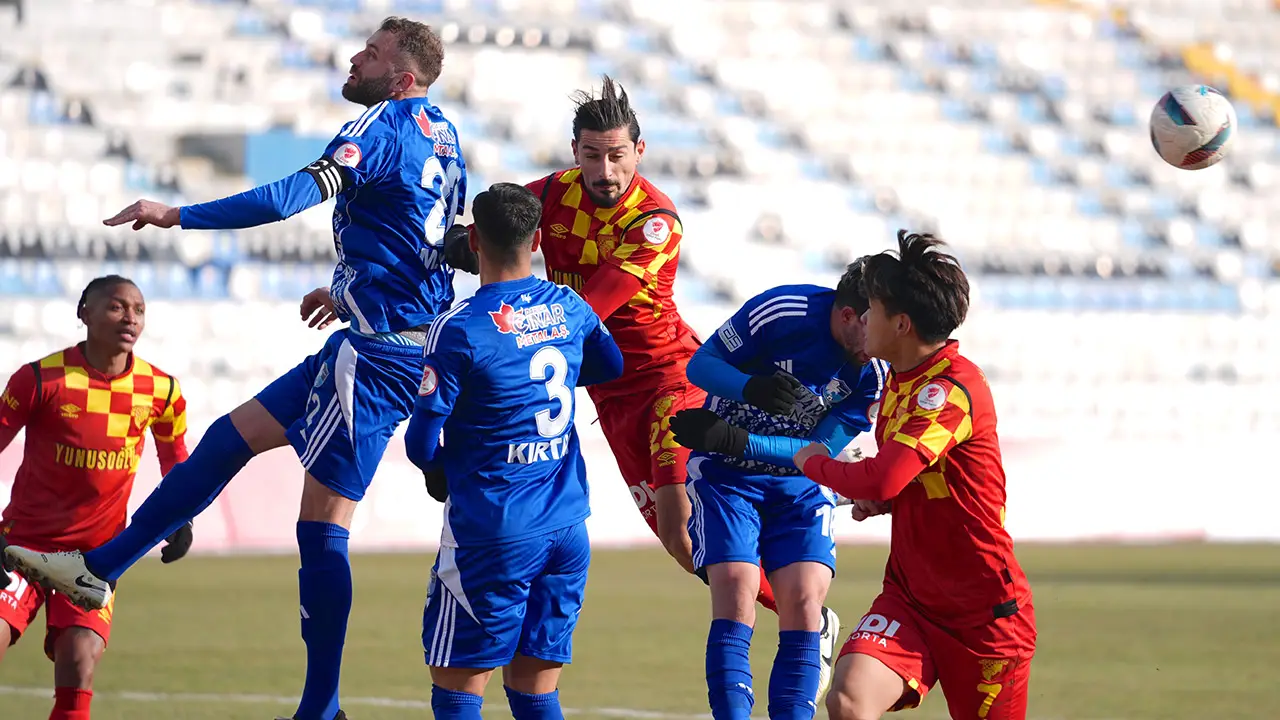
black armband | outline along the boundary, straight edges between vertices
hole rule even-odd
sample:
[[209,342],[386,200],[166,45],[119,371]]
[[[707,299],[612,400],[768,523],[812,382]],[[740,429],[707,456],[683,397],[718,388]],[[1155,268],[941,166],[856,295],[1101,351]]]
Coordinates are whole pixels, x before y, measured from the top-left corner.
[[322,202],[331,199],[348,187],[348,178],[339,165],[328,157],[322,157],[302,170],[312,177],[320,191]]

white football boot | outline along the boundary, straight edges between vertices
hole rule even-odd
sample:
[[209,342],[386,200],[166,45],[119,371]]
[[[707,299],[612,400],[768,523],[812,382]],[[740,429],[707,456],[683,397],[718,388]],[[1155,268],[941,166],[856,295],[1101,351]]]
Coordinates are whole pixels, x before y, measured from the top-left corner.
[[835,611],[825,606],[822,611],[823,624],[820,636],[820,643],[821,665],[818,691],[816,696],[815,703],[820,705],[831,684],[840,629],[840,620]]
[[89,571],[80,551],[56,552],[44,553],[13,545],[5,547],[6,556],[12,566],[16,567],[20,573],[33,582],[64,595],[75,605],[86,610],[98,610],[107,607],[112,597],[112,590],[108,582],[99,578]]

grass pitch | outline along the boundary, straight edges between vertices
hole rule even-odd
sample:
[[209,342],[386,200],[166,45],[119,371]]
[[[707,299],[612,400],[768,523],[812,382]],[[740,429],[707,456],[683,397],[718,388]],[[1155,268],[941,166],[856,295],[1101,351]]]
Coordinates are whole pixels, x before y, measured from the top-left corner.
[[[1032,580],[1039,625],[1039,652],[1033,664],[1030,717],[1036,719],[1104,720],[1257,719],[1280,715],[1280,546],[1211,545],[1107,546],[1022,546],[1018,553]],[[192,557],[169,567],[149,559],[133,570],[120,587],[113,641],[98,672],[94,720],[150,718],[261,720],[291,712],[303,675],[303,646],[298,636],[295,557]],[[575,638],[575,664],[567,669],[561,687],[562,703],[579,718],[627,717],[684,720],[707,713],[703,667],[709,601],[703,584],[681,572],[659,549],[596,552],[585,610]],[[352,720],[429,717],[429,680],[420,645],[421,611],[431,558],[421,555],[362,555],[354,557],[355,603],[347,645],[343,690]],[[42,620],[0,666],[0,717],[25,720],[47,718],[53,667],[41,654]],[[847,625],[857,621],[878,589],[886,547],[842,546],[839,573],[829,602]],[[775,618],[765,613],[758,624],[754,653],[758,717],[765,715],[768,669],[776,644]],[[899,718],[944,719],[945,703],[934,694],[918,709]],[[486,715],[510,717],[497,679],[486,698]]]

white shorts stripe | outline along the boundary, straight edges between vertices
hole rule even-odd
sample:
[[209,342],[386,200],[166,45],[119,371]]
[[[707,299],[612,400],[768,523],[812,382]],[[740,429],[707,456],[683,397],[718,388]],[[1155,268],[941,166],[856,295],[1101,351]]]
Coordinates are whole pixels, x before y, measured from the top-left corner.
[[336,429],[341,419],[341,411],[336,393],[332,398],[315,427],[311,429],[304,452],[298,458],[305,469],[309,470],[317,457]]

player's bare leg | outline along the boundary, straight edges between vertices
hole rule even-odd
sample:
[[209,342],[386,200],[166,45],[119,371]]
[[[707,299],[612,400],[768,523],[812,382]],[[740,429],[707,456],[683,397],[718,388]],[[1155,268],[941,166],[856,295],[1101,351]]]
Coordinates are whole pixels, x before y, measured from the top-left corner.
[[0,621],[0,663],[2,663],[10,646],[11,646],[13,637],[12,633],[12,629],[7,622]]
[[819,562],[793,562],[769,573],[778,602],[778,652],[773,664],[773,673],[769,681],[769,713],[788,718],[798,708],[814,708],[831,683],[831,654],[823,644],[828,635],[831,639],[829,645],[833,646],[840,622],[833,611],[823,606],[831,585],[831,568]]
[[756,597],[759,591],[760,574],[759,565],[743,562],[722,562],[705,567],[712,600],[712,620],[707,640],[706,673],[709,700],[713,716],[718,720],[743,720],[750,717],[754,702],[753,682],[750,661],[750,649],[756,615]]
[[877,658],[856,652],[843,655],[836,664],[831,689],[826,698],[826,707],[831,720],[877,720],[887,713],[908,693],[913,692],[901,677]]
[[88,720],[92,695],[92,684],[95,671],[105,649],[105,643],[102,637],[92,630],[80,627],[69,627],[58,632],[53,644],[55,687],[55,705],[50,720]]
[[656,531],[659,539],[666,550],[677,562],[684,569],[691,574],[695,572],[692,557],[692,543],[688,533],[688,523],[691,513],[691,507],[685,487],[681,484],[664,486],[657,489],[655,501],[657,521]]
[[232,411],[228,416],[235,429],[255,456],[276,448],[283,447],[288,444],[285,429],[266,409],[255,397],[243,403]]
[[327,720],[342,716],[339,701],[341,663],[352,600],[352,581],[348,549],[349,531],[357,504],[354,500],[341,495],[306,472],[302,493],[297,530],[300,557],[299,586],[302,636],[307,648],[307,666],[305,683],[299,707],[294,716],[298,720]]
[[503,670],[503,684],[514,720],[559,720],[564,717],[559,704],[558,682],[564,664],[518,654]]

